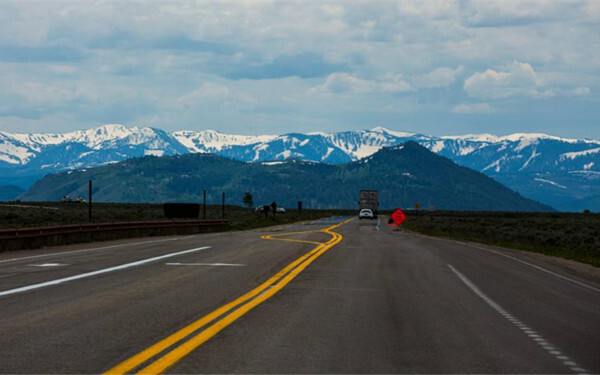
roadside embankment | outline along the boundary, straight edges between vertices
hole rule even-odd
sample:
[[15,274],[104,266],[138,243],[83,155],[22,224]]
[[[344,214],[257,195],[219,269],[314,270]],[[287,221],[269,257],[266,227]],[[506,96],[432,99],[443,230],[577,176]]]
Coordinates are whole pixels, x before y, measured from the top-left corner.
[[508,212],[422,211],[417,215],[413,212],[407,212],[408,221],[404,224],[406,228],[424,234],[518,249],[577,261],[600,267],[600,214],[582,213],[524,213]]

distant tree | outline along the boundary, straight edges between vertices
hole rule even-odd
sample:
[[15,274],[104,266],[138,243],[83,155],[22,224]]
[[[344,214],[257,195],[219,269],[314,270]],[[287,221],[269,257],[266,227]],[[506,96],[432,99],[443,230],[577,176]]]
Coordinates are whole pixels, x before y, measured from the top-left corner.
[[253,197],[251,193],[247,191],[246,193],[245,191],[243,198],[243,203],[250,209],[248,210],[252,210],[253,204]]

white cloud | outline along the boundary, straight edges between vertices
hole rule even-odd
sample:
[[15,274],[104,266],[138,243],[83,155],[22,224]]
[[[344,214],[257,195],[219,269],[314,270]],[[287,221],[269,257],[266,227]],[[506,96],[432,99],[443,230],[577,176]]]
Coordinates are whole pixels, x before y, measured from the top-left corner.
[[[0,110],[0,116],[23,117],[23,124],[40,125],[32,119],[47,118],[50,125],[64,131],[105,122],[136,122],[161,116],[156,126],[178,129],[184,123],[200,128],[220,123],[233,128],[250,122],[259,126],[279,126],[285,131],[300,131],[314,125],[324,130],[342,127],[340,113],[356,112],[344,119],[344,126],[371,127],[371,122],[388,123],[410,110],[419,116],[415,126],[436,123],[447,124],[435,116],[447,111],[449,97],[452,103],[487,102],[494,106],[493,99],[518,98],[520,106],[511,106],[511,113],[534,118],[529,123],[549,124],[569,117],[574,108],[569,103],[581,98],[576,111],[586,119],[577,125],[587,133],[599,112],[595,105],[599,96],[600,42],[598,35],[600,0],[539,1],[474,1],[466,0],[432,1],[428,0],[307,2],[303,1],[149,2],[82,1],[36,2],[10,0],[0,6]],[[569,98],[549,111],[539,111],[543,102],[531,103],[533,99],[552,97],[554,102]],[[489,126],[512,122],[505,111],[497,111]],[[456,111],[487,110],[483,107],[459,107]],[[314,93],[336,93],[345,95],[306,96],[307,91]],[[22,86],[14,89],[8,84],[14,80]],[[74,117],[51,117],[54,112]],[[532,107],[546,116],[534,116]],[[398,101],[407,103],[401,110]],[[274,64],[284,59],[286,64]]]
[[495,99],[501,99],[513,97],[526,97],[534,99],[541,99],[545,98],[577,96],[582,97],[590,95],[591,89],[586,86],[573,87],[573,83],[565,82],[561,74],[547,74],[544,80],[538,75],[530,64],[514,61],[502,71],[498,71],[490,69],[483,72],[476,72],[465,80],[463,87],[469,96],[474,98]]
[[348,73],[332,73],[326,78],[326,82],[310,89],[309,93],[327,92],[338,93],[360,94],[381,93],[397,93],[406,92],[411,90],[411,85],[402,79],[402,74],[393,74],[389,73],[379,80],[369,80],[363,79]]
[[570,93],[573,96],[579,96],[581,97],[590,95],[591,91],[589,87],[578,87],[571,90]]
[[455,82],[457,76],[461,74],[464,70],[464,67],[461,65],[454,69],[444,67],[438,68],[428,73],[418,76],[413,79],[414,84],[418,87],[429,88],[437,88],[450,86],[451,84]]
[[462,103],[455,106],[451,109],[451,112],[459,114],[476,114],[481,113],[485,114],[496,113],[495,109],[488,103]]
[[218,102],[220,105],[252,107],[258,103],[257,99],[246,92],[239,90],[230,88],[224,85],[209,82],[205,82],[197,89],[189,93],[178,98],[176,101],[185,107],[195,106],[209,103]]
[[509,26],[526,24],[555,18],[560,16],[560,11],[569,11],[573,4],[560,4],[560,2],[544,0],[529,0],[527,1],[474,1],[469,3],[465,10],[464,19],[468,24],[476,26]]
[[67,65],[53,64],[48,66],[49,70],[54,73],[59,74],[73,74],[77,72],[77,68],[73,66]]
[[538,90],[542,84],[541,80],[537,76],[531,64],[514,61],[508,65],[506,71],[497,71],[489,69],[484,72],[478,72],[466,79],[463,86],[465,90],[470,97],[497,99],[518,96],[538,97],[540,94]]
[[54,84],[32,81],[22,81],[14,79],[7,84],[4,90],[0,89],[0,95],[16,95],[22,101],[33,107],[64,105],[70,102],[79,101],[96,101],[99,97],[96,91],[88,85],[77,85],[72,83]]
[[460,8],[460,4],[458,0],[449,0],[445,1],[400,1],[397,5],[400,15],[404,16],[421,17],[431,19],[450,18],[456,16]]

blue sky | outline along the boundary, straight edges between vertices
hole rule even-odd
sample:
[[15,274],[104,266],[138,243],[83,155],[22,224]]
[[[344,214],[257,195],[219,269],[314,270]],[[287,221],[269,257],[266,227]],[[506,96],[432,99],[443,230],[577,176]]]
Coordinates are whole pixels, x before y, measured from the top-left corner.
[[366,129],[377,126],[436,135],[487,133],[502,135],[518,132],[540,132],[569,137],[600,138],[600,1],[435,1],[335,2],[307,1],[182,2],[52,1],[0,1],[0,130],[15,132],[60,132],[88,128],[108,123],[158,127],[169,131],[215,129],[226,133],[255,134]]

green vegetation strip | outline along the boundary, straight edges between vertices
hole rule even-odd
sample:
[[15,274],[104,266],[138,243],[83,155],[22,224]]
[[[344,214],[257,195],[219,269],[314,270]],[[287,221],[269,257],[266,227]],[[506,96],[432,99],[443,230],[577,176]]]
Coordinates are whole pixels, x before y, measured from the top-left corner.
[[540,253],[590,264],[596,267],[600,267],[600,214],[552,213],[475,212],[440,211],[431,213],[422,211],[417,217],[414,213],[409,214],[405,225],[407,229],[429,235],[476,242]]
[[[88,204],[68,203],[43,202],[27,203],[12,203],[0,204],[0,229],[9,228],[39,227],[74,224],[88,224]],[[330,216],[349,215],[356,215],[356,210],[317,210],[305,209],[300,212],[296,210],[287,209],[285,214],[278,213],[274,216],[270,211],[267,216],[262,213],[239,206],[225,206],[225,219],[229,221],[230,228],[236,230],[242,230],[290,223],[307,220],[312,220]],[[92,223],[109,223],[136,221],[166,221],[163,211],[163,206],[159,204],[96,203],[93,206]],[[206,208],[206,219],[222,219],[221,205],[213,205]],[[201,206],[199,219],[203,219],[203,211]]]

